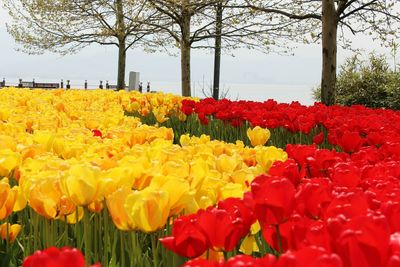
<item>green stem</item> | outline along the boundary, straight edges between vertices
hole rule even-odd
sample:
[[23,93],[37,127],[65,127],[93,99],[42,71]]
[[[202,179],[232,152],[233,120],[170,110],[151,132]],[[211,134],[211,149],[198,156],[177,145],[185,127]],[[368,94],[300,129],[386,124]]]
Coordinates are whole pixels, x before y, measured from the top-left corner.
[[282,254],[283,252],[282,242],[280,233],[279,228],[279,224],[277,224],[276,227],[276,231],[278,243],[279,249],[279,254]]
[[131,250],[132,250],[134,255],[132,256],[134,257],[130,257],[131,259],[131,266],[134,266],[136,263],[136,258],[138,257],[137,252],[137,239],[136,234],[135,232],[131,232],[130,234],[131,242]]
[[224,251],[223,252],[223,253],[225,261],[227,261],[229,257],[228,254],[228,252]]
[[157,243],[156,245],[157,236],[155,232],[151,237],[151,241],[153,257],[153,261],[154,267],[158,267],[159,266],[158,261],[158,256]]
[[89,216],[90,216],[88,209],[84,209],[83,223],[84,225],[84,240],[85,246],[84,244],[85,250],[85,255],[84,253],[85,258],[85,262],[88,264],[90,261],[90,257],[91,249],[90,242],[89,231],[91,230],[90,225],[90,220]]
[[9,252],[8,253],[9,247],[9,229],[8,218],[7,216],[5,220],[6,230],[6,246],[5,244],[6,256]]
[[121,260],[121,266],[125,266],[125,254],[124,241],[124,237],[122,231],[119,231],[120,235],[120,250],[121,256],[120,254]]
[[104,257],[103,261],[104,263],[108,263],[108,257],[110,250],[111,246],[110,241],[110,236],[108,235],[112,234],[109,232],[108,221],[106,210],[105,208],[104,211],[103,216],[104,230],[103,237],[104,243],[104,247],[107,251],[104,252]]
[[95,261],[98,261],[98,254],[99,248],[98,244],[99,244],[98,238],[101,233],[100,232],[98,226],[98,219],[100,215],[100,212],[99,214],[95,214],[94,219],[94,233],[93,237],[94,241],[93,243],[94,247],[93,253],[94,251],[94,257]]
[[34,238],[34,251],[38,250],[38,243],[40,239],[40,237],[38,229],[39,219],[39,215],[38,215],[34,212],[32,212],[33,222],[34,234],[32,234],[38,238]]

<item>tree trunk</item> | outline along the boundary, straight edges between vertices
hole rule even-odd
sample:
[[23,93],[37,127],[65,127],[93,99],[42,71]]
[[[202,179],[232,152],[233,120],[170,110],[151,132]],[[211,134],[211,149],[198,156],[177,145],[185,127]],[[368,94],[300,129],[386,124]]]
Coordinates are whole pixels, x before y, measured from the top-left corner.
[[118,69],[117,88],[119,90],[125,90],[125,82],[126,62],[126,47],[125,40],[123,40],[119,42],[118,64]]
[[119,50],[118,57],[118,66],[117,89],[119,90],[125,90],[125,79],[126,57],[126,44],[125,40],[126,36],[126,28],[124,19],[124,15],[123,4],[122,0],[117,0],[115,1],[116,7],[116,13],[117,29],[119,45],[118,46]]
[[181,27],[182,33],[182,37],[180,45],[181,51],[181,76],[182,96],[191,96],[191,68],[190,64],[191,58],[191,54],[190,31],[190,26],[191,16],[189,12],[183,9],[182,16],[182,23]]
[[322,3],[322,65],[321,92],[321,102],[327,105],[331,105],[335,104],[336,84],[337,55],[337,31],[338,19],[336,13],[335,4],[335,0],[323,0]]
[[214,72],[213,93],[213,98],[217,100],[219,99],[220,89],[220,82],[221,60],[221,53],[222,35],[221,37],[222,29],[222,18],[223,12],[222,3],[217,4],[216,19],[216,32],[215,45]]

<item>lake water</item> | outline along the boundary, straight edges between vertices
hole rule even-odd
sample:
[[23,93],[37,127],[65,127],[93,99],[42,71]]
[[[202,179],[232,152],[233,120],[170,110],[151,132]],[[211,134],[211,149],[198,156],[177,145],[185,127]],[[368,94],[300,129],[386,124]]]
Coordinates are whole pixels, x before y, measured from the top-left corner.
[[[279,102],[289,103],[293,101],[298,101],[305,105],[311,105],[315,102],[312,97],[312,91],[313,85],[290,85],[254,84],[239,84],[221,83],[221,92],[227,92],[226,97],[232,100],[246,100],[263,101],[269,99],[273,99]],[[151,83],[151,90],[155,91],[159,91],[167,93],[180,94],[181,92],[180,82],[171,82],[155,81]],[[209,89],[210,85],[203,82],[192,82],[192,95],[198,97],[202,98],[211,94]],[[85,80],[71,80],[71,88],[84,88]],[[39,83],[45,82],[48,83],[60,83],[60,80],[52,79],[44,79],[36,78],[35,81]],[[88,80],[88,88],[91,89],[98,88],[100,81]],[[18,79],[16,78],[6,78],[6,85],[18,85]],[[144,82],[144,91],[146,87],[147,82]],[[64,80],[64,87],[66,84],[66,80]],[[105,81],[103,81],[103,85],[105,88]]]

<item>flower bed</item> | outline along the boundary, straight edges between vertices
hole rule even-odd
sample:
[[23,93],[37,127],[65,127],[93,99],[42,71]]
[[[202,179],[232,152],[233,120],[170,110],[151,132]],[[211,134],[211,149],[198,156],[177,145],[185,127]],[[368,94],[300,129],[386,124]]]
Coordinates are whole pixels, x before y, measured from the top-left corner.
[[[0,266],[20,266],[24,257],[49,247],[77,247],[85,256],[74,251],[80,262],[92,263],[100,262],[102,266],[319,266],[375,266],[392,267],[400,264],[400,182],[400,113],[389,110],[374,110],[359,106],[349,107],[315,105],[306,108],[298,103],[279,104],[274,101],[256,102],[182,98],[173,95],[94,91],[28,90],[11,88],[1,90],[0,117],[0,231]],[[44,254],[62,255],[52,248]]]

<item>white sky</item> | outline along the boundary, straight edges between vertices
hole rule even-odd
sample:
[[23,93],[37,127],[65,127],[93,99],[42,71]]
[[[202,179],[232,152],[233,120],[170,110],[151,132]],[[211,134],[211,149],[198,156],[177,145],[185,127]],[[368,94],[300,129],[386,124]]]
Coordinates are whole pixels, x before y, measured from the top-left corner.
[[[49,53],[42,55],[31,56],[15,50],[18,46],[7,32],[4,25],[8,19],[7,15],[2,6],[4,1],[0,0],[0,80],[4,77],[8,81],[16,84],[18,77],[28,81],[35,77],[37,81],[53,81],[61,79],[81,81],[86,79],[91,81],[108,80],[115,84],[117,64],[117,49],[113,47],[105,47],[93,45],[74,55],[68,56],[61,56]],[[237,87],[242,83],[244,88],[254,85],[264,85],[268,87],[291,87],[311,88],[319,84],[321,69],[321,49],[318,44],[312,45],[300,45],[295,51],[295,56],[283,56],[272,54],[267,55],[254,51],[240,50],[235,53],[235,57],[224,55],[222,61],[222,70],[221,75],[222,85]],[[141,80],[164,84],[169,83],[179,88],[180,75],[180,61],[178,57],[172,57],[162,53],[148,54],[138,49],[128,51],[127,62],[127,71],[139,71],[141,75]],[[192,82],[199,84],[205,81],[206,85],[212,80],[213,66],[213,55],[208,52],[195,50],[192,56]],[[357,48],[364,48],[366,52],[375,51],[382,53],[389,54],[389,50],[381,47],[367,38],[356,36],[353,41]],[[339,50],[338,57],[338,64],[342,63],[346,57],[353,53],[347,51]],[[245,98],[245,94],[240,93],[240,98]],[[260,98],[267,97],[260,94]]]

